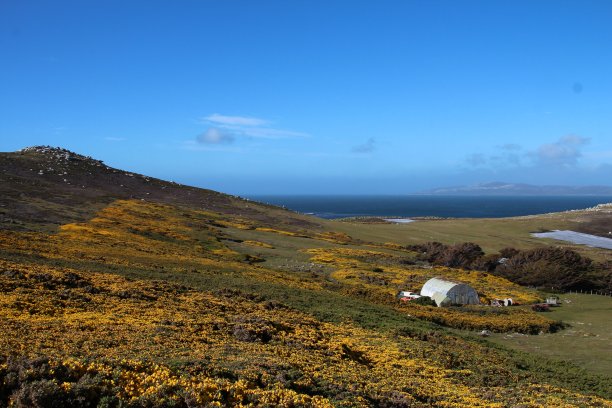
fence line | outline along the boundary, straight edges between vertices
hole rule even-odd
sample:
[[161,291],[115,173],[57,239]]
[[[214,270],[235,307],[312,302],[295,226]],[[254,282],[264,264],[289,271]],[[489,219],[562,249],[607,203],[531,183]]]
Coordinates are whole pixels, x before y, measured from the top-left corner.
[[601,291],[595,290],[571,290],[567,292],[564,293],[575,294],[586,294],[593,295],[608,296],[612,296],[612,292]]

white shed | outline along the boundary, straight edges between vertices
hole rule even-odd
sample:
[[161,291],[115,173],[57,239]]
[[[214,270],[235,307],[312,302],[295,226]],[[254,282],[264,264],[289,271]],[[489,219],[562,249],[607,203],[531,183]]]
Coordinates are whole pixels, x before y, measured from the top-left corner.
[[470,286],[464,283],[454,282],[440,278],[432,278],[426,282],[420,292],[421,296],[427,296],[431,298],[436,302],[437,306],[447,306],[451,304],[480,304],[477,292]]

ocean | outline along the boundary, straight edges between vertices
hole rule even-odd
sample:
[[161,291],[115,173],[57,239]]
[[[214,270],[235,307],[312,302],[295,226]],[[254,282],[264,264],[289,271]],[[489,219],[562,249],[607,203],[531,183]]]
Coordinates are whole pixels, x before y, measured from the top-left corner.
[[612,202],[612,196],[450,196],[416,195],[392,196],[388,195],[364,196],[297,195],[255,195],[247,197],[253,200],[285,207],[298,212],[328,219],[363,216],[406,217],[496,218],[540,214],[592,207],[599,204]]

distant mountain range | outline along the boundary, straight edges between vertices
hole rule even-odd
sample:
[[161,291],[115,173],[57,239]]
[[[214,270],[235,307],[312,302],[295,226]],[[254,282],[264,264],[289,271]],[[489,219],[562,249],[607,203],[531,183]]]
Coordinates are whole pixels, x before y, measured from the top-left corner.
[[460,186],[436,188],[419,192],[418,194],[429,195],[549,195],[612,195],[612,186],[568,186],[546,185],[541,186],[535,185],[516,183],[494,182],[464,186]]

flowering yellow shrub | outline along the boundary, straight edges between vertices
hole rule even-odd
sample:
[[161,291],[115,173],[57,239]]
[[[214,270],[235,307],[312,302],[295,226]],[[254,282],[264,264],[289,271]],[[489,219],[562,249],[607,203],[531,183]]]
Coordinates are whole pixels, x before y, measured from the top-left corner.
[[[506,356],[484,346],[434,332],[422,334],[400,333],[364,329],[348,321],[341,323],[323,322],[306,313],[238,291],[226,290],[211,293],[160,280],[127,278],[111,273],[94,272],[102,264],[107,269],[155,270],[176,274],[205,270],[253,281],[303,289],[305,294],[324,289],[325,281],[305,280],[294,274],[246,263],[243,256],[225,246],[226,233],[217,215],[136,201],[119,201],[99,212],[91,222],[63,226],[56,235],[0,231],[0,252],[8,255],[0,260],[0,406],[13,404],[33,390],[51,389],[55,398],[76,398],[82,390],[98,390],[96,395],[116,399],[126,406],[287,406],[306,407],[395,405],[420,407],[509,406],[607,406],[609,401],[535,381],[527,371],[514,369]],[[309,251],[314,260],[337,268],[330,278],[338,280],[346,288],[365,286],[392,299],[389,287],[415,274],[420,280],[428,270],[396,265],[397,254],[345,246]],[[432,320],[487,319],[467,309],[460,317],[442,309],[408,307],[402,312]],[[375,278],[382,274],[390,283],[383,287]],[[80,269],[64,266],[75,260],[79,260]],[[525,313],[521,318],[530,323],[533,317]]]
[[271,233],[288,236],[295,237],[304,237],[308,238],[309,236],[302,233],[300,233],[292,231],[281,230],[267,227],[258,227],[257,226],[256,231]]
[[[437,351],[430,342],[408,338],[397,338],[349,325],[324,323],[291,309],[251,301],[237,293],[217,296],[166,283],[128,280],[117,276],[1,261],[0,268],[16,272],[0,276],[0,313],[3,329],[0,335],[0,356],[49,356],[57,374],[51,374],[67,393],[78,386],[79,378],[86,374],[97,375],[97,381],[121,400],[194,401],[199,404],[217,402],[233,405],[262,403],[328,407],[334,403],[333,395],[340,395],[344,404],[367,407],[390,399],[417,406],[503,406],[509,394],[520,404],[542,406],[559,401],[585,406],[602,404],[603,400],[557,389],[552,393],[544,386],[514,387],[514,381],[523,381],[517,375],[507,372],[494,353],[483,354],[475,345],[452,349],[470,359],[477,353],[481,364],[504,373],[503,384],[498,387],[499,392],[482,395],[482,386],[472,384],[473,370],[448,363],[443,344]],[[66,378],[60,376],[59,366],[67,366],[72,374]],[[231,380],[213,373],[232,371]],[[183,368],[170,368],[171,362],[186,362]],[[6,372],[8,367],[5,362],[0,369]],[[331,395],[332,399],[322,397],[320,393]],[[307,395],[298,390],[311,390]]]
[[[518,303],[532,303],[538,301],[540,296],[537,291],[517,285],[504,278],[479,271],[472,271],[443,267],[416,267],[412,265],[402,265],[400,256],[379,251],[344,248],[317,248],[307,250],[313,262],[317,262],[331,264],[339,268],[338,272],[333,276],[337,279],[344,280],[348,283],[363,283],[363,279],[358,278],[365,275],[372,276],[384,276],[392,286],[389,291],[408,290],[418,292],[424,283],[433,277],[441,277],[467,283],[476,289],[483,299],[505,298],[510,297]],[[385,272],[383,274],[372,270],[378,267]],[[357,269],[361,272],[341,270],[347,268]]]
[[396,243],[390,242],[385,242],[383,245],[383,247],[396,250],[404,250],[405,248],[403,246]]
[[250,230],[255,229],[255,225],[253,223],[246,220],[240,219],[239,221],[235,220],[217,220],[216,223],[220,225],[225,227],[236,228],[242,230]]
[[329,232],[320,233],[316,234],[313,238],[342,245],[350,243],[354,240],[351,237],[345,233],[329,231]]
[[489,308],[485,306],[466,306],[461,308],[426,306],[407,303],[400,307],[412,316],[454,328],[473,330],[480,330],[485,329],[496,332],[516,332],[534,334],[541,332],[557,331],[559,324],[528,309],[516,308]]
[[274,249],[275,248],[271,245],[267,243],[259,241],[250,240],[246,240],[242,242],[242,243],[246,245],[261,247],[270,249]]
[[[511,297],[515,302],[530,303],[538,301],[538,293],[534,290],[522,287],[503,278],[481,272],[441,267],[418,268],[411,265],[401,266],[399,262],[391,262],[397,256],[378,251],[343,248],[320,248],[305,251],[312,255],[311,260],[320,263],[330,264],[338,268],[329,275],[335,280],[349,286],[366,288],[368,300],[379,301],[386,299],[389,304],[395,303],[395,294],[400,290],[410,290],[418,293],[423,284],[432,277],[441,277],[467,283],[476,289],[485,304],[490,299]],[[498,332],[515,331],[525,333],[533,333],[553,331],[559,327],[558,323],[528,309],[513,308],[493,309],[487,306],[476,306],[469,308],[439,308],[408,304],[401,304],[399,309],[415,317],[451,327],[474,330],[486,329]]]

